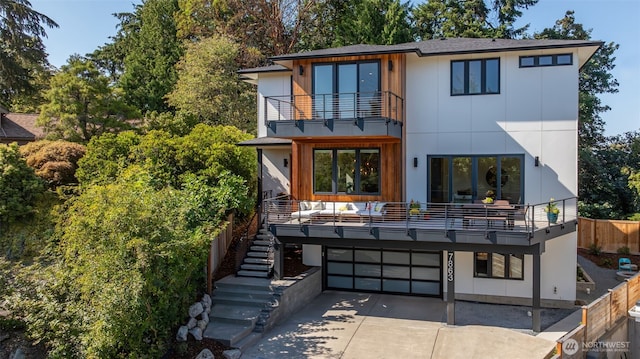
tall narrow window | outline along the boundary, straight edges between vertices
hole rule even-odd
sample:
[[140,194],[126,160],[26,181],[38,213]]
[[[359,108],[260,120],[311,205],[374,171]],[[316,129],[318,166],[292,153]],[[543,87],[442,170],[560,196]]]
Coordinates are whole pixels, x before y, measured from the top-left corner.
[[359,192],[365,194],[375,194],[380,192],[379,184],[380,182],[379,172],[380,158],[379,150],[375,149],[363,149],[358,153],[360,154],[359,159],[360,185]]
[[314,192],[319,193],[332,193],[333,154],[333,150],[314,150]]
[[498,58],[492,59],[464,60],[451,62],[451,95],[493,94],[500,94],[500,62]]

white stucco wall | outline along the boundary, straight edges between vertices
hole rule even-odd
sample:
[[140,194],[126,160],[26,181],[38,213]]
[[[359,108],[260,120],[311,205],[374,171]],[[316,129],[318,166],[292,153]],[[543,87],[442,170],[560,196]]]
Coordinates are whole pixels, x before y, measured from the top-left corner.
[[[272,191],[273,196],[283,193],[290,194],[290,169],[290,162],[291,148],[273,148],[267,147],[263,149],[262,167],[263,175],[262,177],[263,181],[263,191]],[[284,167],[284,162],[285,158],[289,162],[287,167]]]
[[[576,232],[547,241],[545,251],[541,257],[541,299],[568,301],[575,301],[576,295],[576,269],[577,263],[575,251],[577,236]],[[455,288],[456,294],[465,294],[531,298],[533,291],[532,272],[533,260],[531,255],[524,255],[524,280],[498,279],[480,278],[474,277],[474,254],[470,252],[455,252]],[[446,293],[446,254],[445,252],[443,272],[443,288]]]
[[302,259],[304,264],[308,266],[322,266],[322,245],[313,245],[303,244],[303,257]]
[[[577,54],[574,54],[574,65],[564,66],[519,68],[519,56],[543,54],[541,50],[536,51],[419,58],[409,54],[407,58],[405,138],[406,142],[406,180],[407,198],[427,202],[428,155],[483,155],[516,154],[524,155],[524,203],[540,203],[551,198],[564,198],[577,195],[577,151],[578,81]],[[500,57],[500,95],[486,95],[450,96],[450,60],[490,58]],[[540,159],[540,167],[534,167],[534,159],[538,155]],[[414,156],[419,159],[417,168],[412,167]],[[571,51],[563,49],[547,53],[567,53]]]
[[267,137],[267,132],[265,122],[265,96],[286,96],[291,94],[291,77],[289,73],[279,72],[275,73],[263,73],[259,75],[257,90],[257,100],[258,116],[257,120],[258,132],[258,137]]

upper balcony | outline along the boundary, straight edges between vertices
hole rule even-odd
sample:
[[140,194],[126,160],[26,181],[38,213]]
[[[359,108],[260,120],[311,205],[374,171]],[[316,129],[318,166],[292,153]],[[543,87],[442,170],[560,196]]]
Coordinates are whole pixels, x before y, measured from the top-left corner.
[[264,98],[264,117],[267,130],[267,136],[285,138],[340,137],[364,136],[369,137],[387,137],[402,138],[402,127],[404,120],[404,99],[389,91],[376,92],[340,93],[304,95],[269,96]]

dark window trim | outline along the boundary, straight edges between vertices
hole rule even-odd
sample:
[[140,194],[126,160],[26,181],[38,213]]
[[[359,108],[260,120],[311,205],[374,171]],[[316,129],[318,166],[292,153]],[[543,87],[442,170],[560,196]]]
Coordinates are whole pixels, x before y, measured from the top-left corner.
[[[338,191],[337,178],[336,178],[338,171],[338,159],[337,152],[340,150],[354,150],[356,159],[356,169],[354,181],[354,190],[352,193],[348,193],[350,195],[381,195],[382,170],[381,165],[382,159],[381,157],[382,151],[380,147],[365,147],[361,148],[341,147],[339,148],[314,148],[312,152],[313,170],[312,174],[313,180],[312,188],[314,194],[326,195],[343,194],[347,194],[347,193]],[[360,172],[360,150],[378,150],[378,167],[379,171],[378,180],[378,192],[359,192],[361,179]],[[316,171],[315,154],[317,150],[328,150],[332,151],[332,188],[331,192],[323,192],[315,191],[315,175]]]
[[[500,57],[494,58],[475,59],[461,60],[452,60],[450,64],[450,96],[461,96],[484,95],[496,95],[500,94],[501,88],[500,83],[501,79],[500,68]],[[481,91],[477,93],[469,93],[469,62],[481,61]],[[492,61],[497,59],[498,63],[497,82],[498,88],[496,92],[488,92],[486,87],[487,81],[486,77],[487,73],[486,68],[487,61]],[[456,63],[464,63],[464,93],[454,93],[453,82],[454,73],[453,68]]]
[[[338,94],[339,83],[338,78],[338,69],[337,71],[339,65],[346,65],[353,64],[357,65],[356,72],[356,77],[359,77],[359,73],[360,69],[359,65],[367,63],[378,63],[378,88],[380,92],[381,90],[382,77],[381,60],[379,59],[372,59],[370,60],[346,61],[342,61],[334,62],[336,61],[324,62],[316,62],[312,63],[311,75],[311,79],[312,83],[311,85],[312,95],[315,95],[315,66],[325,66],[329,65],[332,66],[332,72],[333,94]],[[358,82],[358,93],[360,85]]]
[[[573,65],[573,53],[561,53],[559,54],[539,55],[535,55],[519,56],[519,67],[522,68],[543,67],[556,66],[569,66]],[[542,57],[552,57],[552,64],[540,64],[539,60]],[[558,63],[558,56],[570,56],[570,60],[569,63]],[[522,60],[526,58],[534,58],[534,65],[523,65]]]
[[[513,280],[524,281],[525,277],[525,255],[523,254],[504,253],[484,252],[473,252],[474,272],[474,278],[496,279]],[[493,258],[493,254],[499,254],[505,256],[505,268],[504,277],[494,276],[492,272],[493,268],[492,262]],[[521,270],[522,276],[521,278],[514,278],[509,276],[511,263],[510,258],[511,256],[515,256],[521,259],[522,266]],[[487,264],[487,268],[488,272],[486,276],[482,275],[478,275],[477,264],[477,253],[488,253]]]

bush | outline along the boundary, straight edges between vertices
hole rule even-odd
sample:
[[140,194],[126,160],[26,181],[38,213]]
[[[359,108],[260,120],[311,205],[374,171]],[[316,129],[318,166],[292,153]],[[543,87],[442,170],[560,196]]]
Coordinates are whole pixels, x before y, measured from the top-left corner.
[[630,253],[630,248],[628,246],[625,246],[618,248],[617,251],[618,254],[629,255]]
[[600,266],[605,267],[611,268],[613,266],[613,262],[612,259],[608,258],[605,258],[600,262]]
[[42,182],[35,174],[32,168],[29,167],[21,156],[17,144],[8,145],[0,144],[0,222],[11,223],[15,220],[23,217],[32,213],[35,200],[38,194],[42,193],[44,188]]
[[53,187],[63,185],[74,184],[78,182],[75,175],[78,165],[78,161],[85,155],[86,149],[83,145],[65,141],[48,141],[44,140],[30,143],[20,148],[20,152],[25,159],[28,166],[34,168],[35,174],[41,178],[48,184]]
[[591,243],[593,244],[590,244],[588,249],[588,253],[592,255],[599,256],[602,252],[601,247],[595,244],[595,243]]

